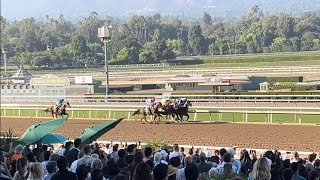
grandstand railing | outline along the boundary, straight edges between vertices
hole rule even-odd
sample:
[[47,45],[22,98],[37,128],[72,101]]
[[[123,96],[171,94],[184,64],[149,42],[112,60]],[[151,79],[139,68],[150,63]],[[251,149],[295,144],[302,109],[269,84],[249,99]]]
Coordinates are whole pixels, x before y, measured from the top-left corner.
[[[233,114],[233,121],[235,120],[234,117],[235,114],[242,114],[242,122],[249,122],[248,115],[257,114],[264,114],[264,123],[273,123],[273,116],[276,114],[283,114],[294,115],[294,123],[302,124],[302,116],[316,116],[320,115],[320,108],[301,107],[297,108],[293,107],[194,107],[189,109],[189,113],[193,114],[193,121],[197,121],[199,114],[207,114],[207,121],[213,121],[212,114],[218,114],[218,118],[214,120],[224,121],[223,114]],[[132,113],[143,106],[134,106],[126,107],[122,106],[118,107],[107,107],[103,106],[93,107],[78,106],[76,107],[67,109],[70,119],[105,119],[120,118],[133,119]],[[20,117],[39,118],[43,118],[50,117],[52,113],[44,113],[45,106],[36,107],[28,105],[30,106],[5,106],[1,107],[1,117]],[[139,117],[134,119],[140,119]],[[320,118],[319,121],[320,124]]]

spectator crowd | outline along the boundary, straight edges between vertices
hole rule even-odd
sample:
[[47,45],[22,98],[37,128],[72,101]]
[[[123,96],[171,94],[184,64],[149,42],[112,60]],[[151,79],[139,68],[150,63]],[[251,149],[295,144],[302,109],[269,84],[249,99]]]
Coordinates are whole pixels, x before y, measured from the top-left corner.
[[319,180],[320,174],[320,158],[315,154],[311,154],[305,159],[300,158],[298,153],[290,154],[282,154],[277,151],[267,151],[258,157],[255,151],[242,149],[238,151],[234,148],[211,151],[190,148],[188,152],[182,147],[175,144],[172,148],[156,150],[150,147],[142,147],[136,144],[127,145],[111,144],[88,144],[81,146],[81,139],[75,139],[74,142],[66,142],[62,147],[55,151],[46,145],[34,147],[25,147],[21,145],[17,145],[14,149],[11,147],[9,152],[1,152],[1,173],[0,180],[110,180],[184,180],[235,179],[262,180]]

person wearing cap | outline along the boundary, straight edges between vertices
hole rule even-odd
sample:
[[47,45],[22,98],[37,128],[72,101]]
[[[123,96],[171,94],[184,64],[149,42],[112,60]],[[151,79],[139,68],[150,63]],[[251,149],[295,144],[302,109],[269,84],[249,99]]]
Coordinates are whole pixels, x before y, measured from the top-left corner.
[[209,171],[212,167],[212,165],[210,165],[210,164],[206,162],[207,158],[206,154],[203,152],[201,152],[200,155],[200,162],[197,166],[197,167],[199,171],[199,173],[208,173]]
[[168,162],[166,161],[168,156],[168,154],[165,150],[161,150],[160,152],[161,156],[161,162],[159,162],[167,165],[168,165]]
[[237,169],[237,171],[235,172],[240,173],[241,168],[241,164],[240,160],[235,159],[234,157],[236,153],[235,152],[234,148],[231,148],[227,150],[227,154],[228,152],[231,156],[232,160],[231,161],[233,164]]
[[23,146],[19,144],[19,145],[16,146],[15,149],[14,153],[11,158],[11,161],[16,160],[22,157],[24,155],[22,155],[24,148]]

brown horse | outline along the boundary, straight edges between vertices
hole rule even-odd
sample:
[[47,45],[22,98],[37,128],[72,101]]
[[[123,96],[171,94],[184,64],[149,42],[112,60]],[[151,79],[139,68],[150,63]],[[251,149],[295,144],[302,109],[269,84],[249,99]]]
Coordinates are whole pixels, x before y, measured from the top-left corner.
[[[148,123],[147,119],[147,115],[148,115],[146,111],[146,108],[142,108],[140,109],[139,109],[133,112],[135,113],[131,114],[134,116],[136,115],[140,115],[143,117],[140,120],[141,124],[145,124],[141,121],[144,119],[146,123]],[[157,109],[158,107],[156,106],[150,110],[151,116],[152,114],[153,123],[157,123],[156,120],[158,116],[158,122],[160,121],[160,117],[163,118],[161,115],[162,114],[157,113]]]
[[59,115],[60,116],[63,117],[65,115],[69,116],[68,115],[70,114],[66,113],[66,109],[67,107],[70,108],[72,107],[70,106],[69,102],[64,102],[59,109],[58,113],[57,110],[56,105],[50,107],[43,111],[48,112],[50,112],[52,115],[52,117],[57,119]]

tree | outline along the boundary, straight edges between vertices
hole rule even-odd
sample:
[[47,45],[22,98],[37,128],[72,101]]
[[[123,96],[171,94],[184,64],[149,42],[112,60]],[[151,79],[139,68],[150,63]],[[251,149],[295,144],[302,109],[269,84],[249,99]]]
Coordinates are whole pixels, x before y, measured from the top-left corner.
[[140,52],[139,57],[139,61],[142,63],[154,63],[154,57],[153,55],[149,50],[145,49],[144,50]]
[[314,46],[315,45],[313,40],[319,38],[319,35],[315,33],[311,32],[306,32],[304,33],[303,34],[301,40],[302,40],[301,42],[302,46],[302,50],[306,51],[310,51],[313,50]]
[[203,35],[202,36],[202,31],[200,26],[198,25],[194,25],[190,27],[188,35],[188,38],[190,46],[194,53],[198,55],[205,53],[205,39]]
[[80,56],[80,55],[89,51],[89,49],[87,45],[85,37],[84,37],[80,35],[75,35],[72,39],[72,50],[74,55],[76,56]]
[[175,59],[175,55],[173,51],[169,48],[168,47],[164,39],[161,40],[157,41],[156,41],[152,43],[149,49],[149,50],[154,58],[154,60],[157,64],[158,63],[164,60],[170,60]]
[[294,34],[294,29],[295,23],[293,16],[291,14],[283,13],[279,16],[279,18],[277,24],[277,33],[279,37],[289,38],[293,36]]
[[281,37],[277,37],[277,38],[273,40],[273,42],[271,46],[271,49],[275,52],[282,52],[283,48],[286,44],[286,40],[287,42],[286,38]]

